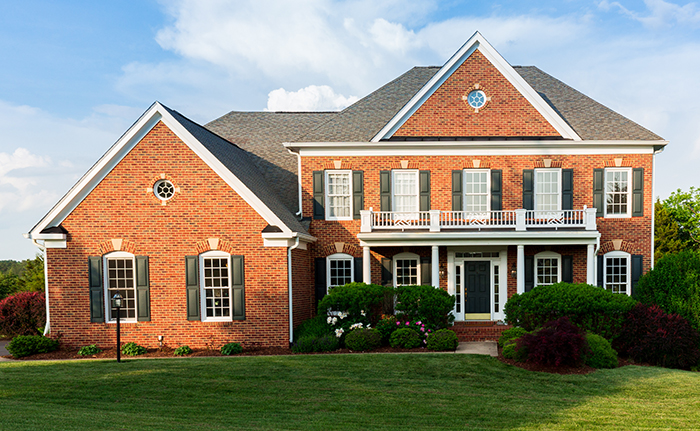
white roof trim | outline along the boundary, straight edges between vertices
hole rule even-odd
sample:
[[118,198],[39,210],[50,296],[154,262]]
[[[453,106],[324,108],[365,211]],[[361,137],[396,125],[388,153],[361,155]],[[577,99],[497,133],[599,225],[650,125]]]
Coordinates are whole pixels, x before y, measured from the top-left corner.
[[50,226],[58,226],[141,140],[160,120],[172,131],[258,213],[268,224],[279,226],[286,234],[292,234],[291,230],[241,181],[232,173],[166,110],[159,102],[155,102],[128,130],[42,219],[29,233],[29,238],[39,238],[40,232]]
[[497,69],[530,103],[555,129],[564,139],[582,140],[562,117],[557,114],[552,108],[512,67],[488,42],[481,34],[477,31],[412,98],[370,141],[377,142],[391,137],[454,72],[477,48]]

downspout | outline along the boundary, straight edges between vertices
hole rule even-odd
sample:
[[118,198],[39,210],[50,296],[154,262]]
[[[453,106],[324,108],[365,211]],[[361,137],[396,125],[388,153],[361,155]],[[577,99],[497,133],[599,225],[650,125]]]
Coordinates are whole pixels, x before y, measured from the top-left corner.
[[300,220],[303,218],[302,201],[302,172],[301,157],[298,152],[294,152],[287,148],[288,152],[297,156],[298,166],[298,170],[297,174],[298,180],[298,210],[295,214]]
[[50,328],[50,317],[49,306],[48,271],[48,262],[46,249],[45,244],[43,245],[39,244],[36,239],[32,238],[32,243],[39,248],[43,252],[44,258],[44,273],[45,291],[46,313],[46,321],[43,335],[48,335]]
[[294,245],[288,248],[288,284],[289,318],[289,339],[290,345],[293,341],[293,307],[292,284],[292,251],[298,247],[300,243],[300,239],[297,235],[296,240]]
[[652,197],[651,220],[651,255],[650,259],[651,263],[651,269],[654,269],[655,261],[654,263],[655,247],[655,188],[655,169],[656,155],[662,152],[664,149],[663,147],[653,152],[652,157]]

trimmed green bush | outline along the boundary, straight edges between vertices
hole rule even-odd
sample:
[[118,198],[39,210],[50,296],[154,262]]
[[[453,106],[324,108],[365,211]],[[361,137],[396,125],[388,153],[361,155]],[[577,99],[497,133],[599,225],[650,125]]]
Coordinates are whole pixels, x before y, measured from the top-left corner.
[[183,345],[175,349],[174,354],[176,356],[182,356],[190,354],[193,352],[191,348],[187,345]]
[[454,331],[447,329],[441,329],[427,336],[427,344],[426,346],[428,350],[441,351],[455,351],[459,343],[457,335]]
[[301,323],[294,331],[294,341],[298,340],[302,337],[308,336],[321,337],[321,336],[331,334],[333,331],[331,327],[327,322],[327,317],[325,312],[316,316]]
[[243,351],[241,344],[237,343],[228,343],[221,347],[221,354],[224,355],[228,356],[230,355],[242,353]]
[[455,297],[449,294],[444,290],[435,288],[428,285],[420,286],[400,286],[396,288],[396,303],[395,308],[397,314],[401,320],[416,321],[422,321],[432,330],[446,328],[454,319],[452,312],[455,302]]
[[375,329],[378,329],[382,335],[382,345],[389,345],[389,339],[392,333],[400,327],[397,324],[397,320],[395,316],[386,316],[378,322]]
[[329,310],[339,312],[343,312],[348,314],[348,321],[355,323],[371,324],[373,326],[379,321],[381,317],[385,291],[393,289],[390,287],[386,287],[374,284],[356,283],[350,283],[345,285],[332,288],[330,292],[319,302],[318,309],[318,314],[326,316]]
[[136,356],[144,354],[148,351],[146,348],[137,344],[134,342],[130,342],[125,344],[121,348],[121,353],[125,355],[132,356]]
[[654,268],[641,277],[635,289],[634,296],[641,302],[649,305],[656,304],[665,312],[671,314],[677,314],[689,321],[694,328],[700,331],[700,253],[689,250],[678,253],[667,254],[655,264]]
[[420,347],[421,343],[421,337],[418,332],[410,328],[405,327],[395,330],[390,337],[390,346],[396,348],[415,348]]
[[498,347],[504,348],[507,342],[519,338],[528,333],[530,333],[523,328],[519,327],[514,327],[507,330],[503,331],[498,341]]
[[521,327],[528,331],[532,331],[543,326],[548,322],[556,320],[562,317],[568,317],[572,323],[589,332],[595,333],[612,340],[617,336],[626,318],[627,314],[635,305],[638,301],[626,295],[616,294],[598,287],[585,284],[558,283],[553,285],[535,287],[529,292],[513,295],[505,305],[506,320],[510,324]]
[[345,340],[345,346],[349,349],[355,351],[371,351],[381,346],[381,334],[377,329],[371,328],[373,329],[355,329],[346,335]]
[[584,363],[589,366],[598,369],[605,368],[616,368],[618,365],[618,356],[616,351],[612,347],[609,341],[601,336],[593,333],[589,333],[585,336],[590,349],[589,353],[584,356]]
[[291,350],[296,353],[327,352],[336,350],[339,348],[340,342],[338,338],[332,335],[327,334],[327,335],[318,336],[312,335],[306,335],[298,339],[292,346]]
[[47,353],[57,350],[59,346],[59,341],[39,335],[20,335],[15,337],[7,344],[6,348],[14,358],[18,358],[40,353]]
[[514,338],[505,343],[502,352],[502,356],[507,359],[515,360],[519,362],[523,362],[527,360],[527,347],[523,346],[518,347],[518,338]]
[[84,356],[90,356],[95,355],[101,352],[102,352],[102,350],[94,344],[93,345],[89,345],[81,347],[78,352],[79,355]]

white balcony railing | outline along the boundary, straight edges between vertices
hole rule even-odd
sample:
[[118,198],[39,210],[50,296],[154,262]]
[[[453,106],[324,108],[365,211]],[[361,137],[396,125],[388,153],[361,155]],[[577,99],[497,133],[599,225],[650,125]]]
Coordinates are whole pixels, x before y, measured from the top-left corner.
[[388,229],[427,229],[431,232],[439,232],[444,229],[513,229],[517,231],[525,231],[529,229],[568,229],[575,228],[587,230],[596,230],[596,209],[584,207],[580,210],[538,211],[521,209],[504,211],[471,212],[459,211],[443,211],[439,210],[408,212],[378,212],[371,209],[361,211],[361,232],[367,233],[377,229],[381,230]]

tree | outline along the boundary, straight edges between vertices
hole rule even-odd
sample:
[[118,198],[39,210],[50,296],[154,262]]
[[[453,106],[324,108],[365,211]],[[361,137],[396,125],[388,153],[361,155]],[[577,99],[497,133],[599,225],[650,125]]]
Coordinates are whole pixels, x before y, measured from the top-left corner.
[[691,187],[687,193],[679,189],[662,202],[657,201],[655,208],[655,262],[670,253],[675,253],[685,250],[700,251],[700,188]]
[[13,273],[9,272],[5,273],[0,272],[0,300],[1,300],[17,292],[19,288],[18,283],[19,277]]
[[654,222],[655,228],[654,239],[654,261],[658,262],[665,256],[672,253],[676,253],[690,248],[690,239],[682,237],[678,223],[669,210],[663,203],[658,200],[655,204],[655,218]]
[[34,260],[25,260],[25,268],[18,280],[18,289],[21,291],[44,291],[45,288],[44,283],[45,280],[44,275],[44,259],[42,255],[37,254]]

